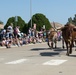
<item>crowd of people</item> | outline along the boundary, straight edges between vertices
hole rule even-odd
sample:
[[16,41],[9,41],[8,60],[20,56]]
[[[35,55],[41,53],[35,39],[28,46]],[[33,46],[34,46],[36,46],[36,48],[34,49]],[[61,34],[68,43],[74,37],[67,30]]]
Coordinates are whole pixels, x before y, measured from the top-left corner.
[[40,43],[46,41],[46,30],[45,29],[41,29],[41,31],[37,31],[36,29],[30,28],[29,27],[28,34],[23,33],[20,31],[20,27],[18,26],[16,26],[13,30],[13,24],[12,23],[6,28],[8,29],[3,29],[0,33],[0,46],[3,47],[5,46],[7,48],[11,48],[12,46],[12,45],[20,47],[18,46],[20,46],[32,43],[35,44],[36,43]]
[[[33,28],[29,28],[28,33],[29,34],[24,33],[20,31],[20,27],[18,26],[17,25],[14,29],[13,26],[13,24],[11,23],[7,28],[2,30],[0,33],[0,46],[3,47],[5,46],[6,48],[10,48],[14,45],[15,46],[19,46],[17,47],[24,45],[33,43],[33,44],[37,43],[41,43],[47,41],[48,39],[47,38],[47,34],[46,29],[43,29],[43,28],[39,31],[37,31],[37,30]],[[61,37],[61,33],[62,32],[58,31],[58,41],[60,41]]]

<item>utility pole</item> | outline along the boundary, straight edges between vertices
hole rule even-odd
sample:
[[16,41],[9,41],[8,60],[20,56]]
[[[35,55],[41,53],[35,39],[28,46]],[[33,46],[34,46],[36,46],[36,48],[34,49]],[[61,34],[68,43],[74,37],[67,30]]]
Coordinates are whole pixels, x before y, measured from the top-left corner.
[[18,18],[18,16],[15,16],[15,26],[17,26]]

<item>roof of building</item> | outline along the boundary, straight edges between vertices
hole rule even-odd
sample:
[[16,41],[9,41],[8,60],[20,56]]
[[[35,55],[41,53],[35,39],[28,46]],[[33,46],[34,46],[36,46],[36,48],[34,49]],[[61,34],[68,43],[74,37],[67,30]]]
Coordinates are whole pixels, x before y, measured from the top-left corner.
[[3,29],[4,27],[4,25],[2,24],[0,24],[0,29]]
[[51,22],[51,25],[52,27],[57,29],[57,28],[65,26],[57,22]]

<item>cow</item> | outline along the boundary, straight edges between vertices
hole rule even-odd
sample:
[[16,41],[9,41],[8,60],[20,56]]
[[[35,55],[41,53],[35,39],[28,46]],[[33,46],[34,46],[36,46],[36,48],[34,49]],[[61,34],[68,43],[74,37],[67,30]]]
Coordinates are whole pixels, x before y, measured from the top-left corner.
[[54,28],[51,28],[49,31],[48,35],[47,39],[48,37],[48,42],[47,42],[49,47],[52,48],[54,48],[54,43],[55,45],[55,49],[57,46],[57,30],[56,32]]
[[[62,37],[63,37],[63,40],[65,42],[66,45],[67,51],[66,55],[68,55],[69,56],[69,54],[71,54],[72,53],[72,47],[73,47],[73,44],[76,37],[76,28],[75,25],[72,24],[71,23],[67,23],[66,25],[64,25],[65,26],[60,28],[61,31],[62,31]],[[64,45],[63,45],[63,48],[64,48]],[[64,43],[63,44],[64,44]]]

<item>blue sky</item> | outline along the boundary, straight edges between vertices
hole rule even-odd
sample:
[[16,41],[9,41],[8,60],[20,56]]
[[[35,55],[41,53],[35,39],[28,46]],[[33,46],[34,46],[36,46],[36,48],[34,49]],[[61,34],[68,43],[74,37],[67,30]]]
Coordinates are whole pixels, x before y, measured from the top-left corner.
[[[54,22],[52,21],[57,22],[58,22],[62,24],[66,24],[66,22],[67,22],[69,17],[72,17],[73,18],[76,13],[76,0],[31,0],[32,2],[32,15],[36,14],[37,13],[41,13],[45,15],[49,20],[50,22]],[[17,16],[21,16],[22,20],[23,19],[27,24],[30,19],[30,0],[0,0],[0,20],[4,22],[5,25],[7,21],[10,17]]]

